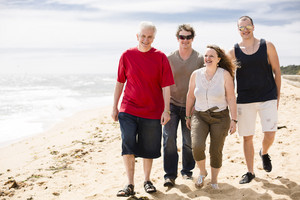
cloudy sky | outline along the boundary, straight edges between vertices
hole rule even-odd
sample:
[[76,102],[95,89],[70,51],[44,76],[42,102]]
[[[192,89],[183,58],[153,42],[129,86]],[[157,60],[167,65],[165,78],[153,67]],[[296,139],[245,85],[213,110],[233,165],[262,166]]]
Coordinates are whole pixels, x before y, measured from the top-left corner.
[[149,1],[137,0],[23,0],[0,0],[0,73],[112,73],[116,72],[120,55],[126,49],[137,45],[136,36],[139,21],[151,21],[159,28],[153,46],[161,50],[167,55],[178,48],[178,44],[175,35],[178,24],[189,23],[196,29],[196,37],[193,44],[193,48],[203,54],[206,44],[216,44],[228,51],[240,38],[236,25],[237,19],[243,15],[248,15],[253,18],[255,25],[255,37],[272,41],[278,52],[281,66],[293,64],[300,65],[300,0],[216,0],[212,1],[192,0],[153,0]]

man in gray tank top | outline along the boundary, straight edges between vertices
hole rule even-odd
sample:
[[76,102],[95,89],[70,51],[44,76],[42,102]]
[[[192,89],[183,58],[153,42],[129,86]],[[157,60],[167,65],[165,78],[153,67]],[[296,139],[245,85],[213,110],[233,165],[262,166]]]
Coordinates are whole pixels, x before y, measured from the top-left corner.
[[279,61],[275,47],[271,42],[255,38],[253,34],[254,30],[253,20],[248,16],[242,16],[238,21],[238,29],[242,39],[242,41],[234,46],[234,48],[229,51],[230,56],[238,62],[240,66],[236,71],[237,90],[238,134],[243,137],[243,142],[245,159],[247,164],[248,172],[241,177],[240,184],[250,183],[255,177],[253,165],[254,165],[254,151],[253,138],[255,130],[255,126],[257,113],[259,114],[264,135],[262,143],[262,147],[259,152],[260,158],[261,156],[263,168],[266,172],[270,172],[272,168],[271,160],[268,151],[273,143],[275,137],[275,133],[277,129],[277,111],[280,97],[281,79],[281,75]]
[[175,84],[171,86],[170,114],[171,118],[169,122],[164,126],[163,133],[164,171],[165,171],[164,180],[165,178],[164,187],[171,187],[175,185],[175,180],[177,177],[178,164],[177,135],[177,130],[179,122],[181,121],[182,137],[182,165],[181,175],[186,179],[192,179],[192,171],[195,166],[195,162],[193,158],[191,146],[191,139],[190,130],[186,127],[185,114],[186,98],[190,76],[194,70],[203,67],[204,61],[203,56],[201,55],[192,48],[192,44],[195,34],[194,28],[187,24],[183,24],[178,27],[176,35],[179,45],[179,49],[171,53],[168,57],[171,67],[175,83]]

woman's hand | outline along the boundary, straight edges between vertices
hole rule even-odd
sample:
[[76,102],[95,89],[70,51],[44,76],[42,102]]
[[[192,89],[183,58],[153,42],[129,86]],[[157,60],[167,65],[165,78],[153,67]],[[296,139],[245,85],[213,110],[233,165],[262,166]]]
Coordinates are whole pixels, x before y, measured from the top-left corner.
[[232,134],[236,132],[236,121],[235,123],[232,119],[230,125],[229,133]]
[[191,130],[191,120],[192,119],[188,118],[186,120],[186,125],[189,130]]

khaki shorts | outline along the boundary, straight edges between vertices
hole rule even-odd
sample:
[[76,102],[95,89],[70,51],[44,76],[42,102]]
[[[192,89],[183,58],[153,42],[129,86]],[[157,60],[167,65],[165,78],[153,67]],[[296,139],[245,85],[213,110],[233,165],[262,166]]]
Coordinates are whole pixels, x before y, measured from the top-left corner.
[[238,120],[238,132],[240,136],[249,136],[254,135],[255,131],[256,119],[257,113],[259,114],[263,132],[273,132],[277,131],[277,123],[278,119],[277,114],[277,100],[268,100],[270,101],[242,104],[237,104]]

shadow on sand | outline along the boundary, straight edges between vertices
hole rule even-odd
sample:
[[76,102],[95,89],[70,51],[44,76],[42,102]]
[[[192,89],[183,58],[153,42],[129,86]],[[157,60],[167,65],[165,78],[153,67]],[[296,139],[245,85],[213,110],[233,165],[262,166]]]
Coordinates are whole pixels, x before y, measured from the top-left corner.
[[260,182],[263,184],[262,187],[265,191],[262,193],[258,193],[255,189],[247,188],[238,188],[231,185],[227,183],[219,183],[220,190],[213,190],[210,186],[206,184],[202,189],[191,188],[184,184],[176,185],[174,188],[179,189],[181,193],[177,193],[168,194],[173,188],[167,189],[166,192],[157,191],[156,193],[151,194],[151,198],[143,197],[133,197],[126,199],[129,200],[139,199],[142,200],[162,200],[166,199],[171,200],[182,200],[201,199],[201,197],[205,197],[209,199],[226,199],[230,200],[234,199],[249,200],[258,200],[256,199],[271,200],[275,198],[271,196],[274,193],[281,196],[282,199],[300,200],[300,186],[296,183],[285,178],[279,177],[277,178],[282,184],[275,184],[265,179],[255,178],[255,182]]

